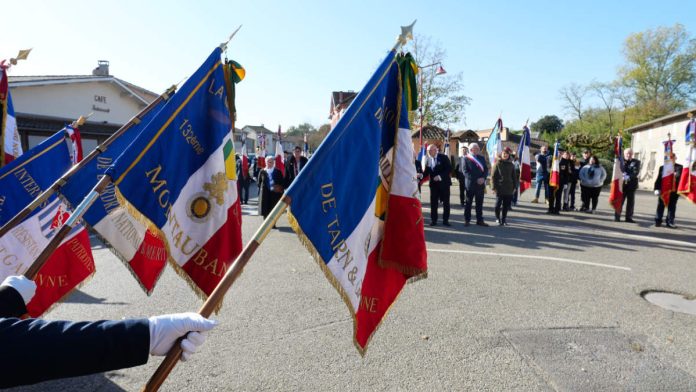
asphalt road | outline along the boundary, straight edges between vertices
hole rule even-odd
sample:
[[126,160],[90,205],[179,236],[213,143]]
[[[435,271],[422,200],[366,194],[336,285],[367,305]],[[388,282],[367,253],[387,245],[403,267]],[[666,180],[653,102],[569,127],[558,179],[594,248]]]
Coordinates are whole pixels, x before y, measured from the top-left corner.
[[[574,212],[555,216],[545,215],[545,204],[531,204],[529,190],[510,214],[508,227],[494,226],[492,195],[486,195],[484,214],[491,227],[464,227],[455,185],[452,189],[452,227],[426,227],[429,269],[429,278],[407,286],[372,341],[366,356],[362,359],[352,344],[352,323],[344,304],[292,232],[284,216],[231,290],[217,318],[221,324],[209,335],[205,346],[190,362],[178,364],[162,388],[168,391],[257,390],[363,391],[384,390],[483,390],[500,391],[573,390],[696,391],[696,316],[662,309],[645,301],[640,295],[644,290],[669,290],[696,296],[696,207],[681,199],[677,211],[678,229],[652,228],[656,199],[652,194],[638,192],[636,223],[614,222],[605,191],[601,196],[597,215]],[[147,298],[118,259],[95,241],[96,275],[79,291],[47,315],[46,319],[116,319],[197,310],[202,302],[169,267],[151,297]],[[95,375],[49,382],[14,390],[127,391],[139,390],[160,362],[154,356],[147,365]],[[249,238],[261,222],[260,216],[244,216],[244,239]],[[430,222],[427,185],[423,195],[425,223]],[[254,200],[247,213],[255,210]]]

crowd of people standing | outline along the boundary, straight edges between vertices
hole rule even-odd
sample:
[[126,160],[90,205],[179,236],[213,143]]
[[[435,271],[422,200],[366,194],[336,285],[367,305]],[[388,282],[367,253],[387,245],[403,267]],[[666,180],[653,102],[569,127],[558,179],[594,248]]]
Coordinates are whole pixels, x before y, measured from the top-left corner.
[[[428,179],[430,190],[430,226],[437,226],[439,221],[439,206],[443,205],[442,224],[449,227],[451,174],[458,179],[459,200],[464,210],[464,225],[469,226],[472,219],[472,209],[475,205],[475,223],[479,226],[488,226],[483,217],[483,202],[487,182],[490,177],[490,187],[496,198],[494,211],[497,225],[508,226],[508,212],[516,205],[519,194],[520,164],[518,158],[510,148],[506,148],[496,156],[493,165],[489,166],[477,143],[461,146],[454,168],[447,155],[440,153],[436,145],[430,145],[422,162],[416,159],[416,166],[419,180]],[[557,157],[557,175],[553,176],[553,158],[547,146],[543,145],[535,156],[535,193],[531,203],[539,204],[542,194],[548,207],[546,213],[554,215],[574,211],[595,214],[608,173],[590,149],[583,150],[581,160],[572,151],[559,151]],[[641,162],[634,158],[632,148],[623,150],[623,159],[621,163],[622,198],[620,206],[614,213],[614,221],[619,222],[624,214],[624,222],[634,223],[635,195],[638,187]],[[670,194],[669,202],[665,203],[658,197],[655,219],[655,226],[675,227],[676,206],[679,195],[674,191]],[[659,197],[662,181],[662,167],[660,167],[654,186],[655,195]],[[675,164],[674,171],[677,184],[682,170],[681,165]],[[580,184],[580,205],[576,206],[577,184]],[[668,214],[664,218],[665,207]]]

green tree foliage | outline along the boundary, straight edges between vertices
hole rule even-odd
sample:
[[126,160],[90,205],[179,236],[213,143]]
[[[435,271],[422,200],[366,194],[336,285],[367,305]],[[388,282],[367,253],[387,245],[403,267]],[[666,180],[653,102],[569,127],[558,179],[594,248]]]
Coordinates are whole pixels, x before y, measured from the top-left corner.
[[530,125],[530,129],[534,132],[555,134],[559,132],[563,129],[563,121],[558,116],[554,115],[546,115]]
[[303,123],[296,126],[293,126],[289,127],[285,133],[288,136],[302,136],[306,133],[310,133],[318,131],[317,130],[314,126],[308,123]]
[[[446,51],[438,44],[427,37],[417,36],[411,43],[409,49],[419,66],[428,66],[422,69],[416,76],[417,82],[421,87],[421,92],[423,107],[423,125],[431,124],[444,128],[464,121],[466,107],[472,100],[464,94],[463,73],[437,75],[438,65],[430,66],[432,64],[442,64],[446,57]],[[421,121],[419,109],[409,113],[409,120],[412,128],[418,129]]]
[[672,27],[663,27],[633,34],[626,39],[623,51],[626,63],[620,70],[619,75],[622,82],[634,91],[636,102],[640,107],[644,121],[684,109],[693,102],[696,91],[696,40],[692,38],[683,25],[677,24]]

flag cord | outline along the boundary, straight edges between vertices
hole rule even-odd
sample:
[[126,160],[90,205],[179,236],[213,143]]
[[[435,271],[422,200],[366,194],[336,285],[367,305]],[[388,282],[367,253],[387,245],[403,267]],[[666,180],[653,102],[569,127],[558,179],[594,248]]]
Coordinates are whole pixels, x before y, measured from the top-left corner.
[[[18,213],[4,225],[0,229],[0,238],[20,223],[66,183],[69,178],[80,170],[101,153],[107,150],[110,145],[134,125],[138,124],[143,117],[163,100],[168,100],[172,94],[176,91],[176,86],[172,86],[135,116],[127,123],[120,128],[79,162],[74,165],[50,186],[40,194],[28,205]],[[75,121],[80,123],[81,118]]]
[[[266,237],[279,218],[286,210],[290,204],[290,196],[284,195],[265,219],[252,238],[246,245],[240,254],[235,260],[227,271],[222,279],[199,310],[198,313],[204,317],[208,318],[220,305],[225,295],[232,285],[241,274],[244,268]],[[157,391],[173,369],[180,358],[183,351],[180,342],[185,337],[181,337],[173,346],[169,351],[155,372],[150,378],[144,387],[142,391]]]

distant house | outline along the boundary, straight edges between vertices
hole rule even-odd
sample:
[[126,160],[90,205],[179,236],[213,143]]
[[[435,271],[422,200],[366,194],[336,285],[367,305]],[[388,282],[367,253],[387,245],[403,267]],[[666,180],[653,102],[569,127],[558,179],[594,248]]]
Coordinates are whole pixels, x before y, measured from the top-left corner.
[[[258,126],[250,125],[243,126],[240,132],[240,141],[236,141],[235,143],[240,143],[235,145],[236,151],[241,150],[241,140],[246,140],[247,146],[247,150],[249,154],[255,154],[259,152],[260,147],[261,135],[265,135],[266,149],[266,154],[272,154],[275,152],[276,144],[278,137],[277,131],[275,132],[268,129],[262,124]],[[290,151],[297,143],[296,138],[289,137],[288,139],[282,138],[281,140],[281,144],[284,151]]]
[[93,113],[84,125],[80,128],[84,152],[89,153],[160,95],[111,75],[109,71],[109,62],[102,60],[90,75],[61,75],[9,76],[9,88],[11,92],[23,149],[28,150],[81,116]]
[[688,147],[685,141],[685,132],[690,113],[696,115],[696,107],[688,110],[676,113],[628,128],[626,132],[631,133],[631,148],[633,149],[635,158],[641,160],[641,169],[639,177],[639,188],[644,189],[652,189],[660,166],[662,166],[664,158],[664,147],[663,142],[667,140],[669,136],[676,141],[673,145],[673,150],[677,158],[677,162],[683,164],[687,155]]

